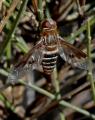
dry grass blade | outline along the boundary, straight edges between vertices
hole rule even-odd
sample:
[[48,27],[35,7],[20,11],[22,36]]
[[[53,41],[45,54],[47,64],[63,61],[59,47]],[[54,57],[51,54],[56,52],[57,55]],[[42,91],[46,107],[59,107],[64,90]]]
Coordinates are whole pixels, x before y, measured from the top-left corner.
[[38,3],[38,1],[36,0],[32,0],[33,7],[35,15],[36,14],[37,15]]
[[12,14],[16,7],[19,2],[19,0],[13,0],[13,1],[10,7],[7,11],[5,16],[3,18],[0,23],[0,31],[1,33],[3,29],[9,18]]

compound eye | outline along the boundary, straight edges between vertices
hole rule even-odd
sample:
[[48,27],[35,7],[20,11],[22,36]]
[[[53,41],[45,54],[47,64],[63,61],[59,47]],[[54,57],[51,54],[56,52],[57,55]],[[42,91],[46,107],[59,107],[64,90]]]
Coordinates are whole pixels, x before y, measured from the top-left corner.
[[51,27],[53,26],[49,23],[50,22],[46,20],[46,22],[45,20],[42,24],[42,28],[47,29],[53,28]]

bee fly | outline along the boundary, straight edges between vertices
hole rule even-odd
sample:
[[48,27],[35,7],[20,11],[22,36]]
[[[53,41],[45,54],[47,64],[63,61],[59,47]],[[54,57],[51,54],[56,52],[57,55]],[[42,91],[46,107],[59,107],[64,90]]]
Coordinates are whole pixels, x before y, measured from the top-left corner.
[[[32,68],[33,70],[33,65],[38,64],[42,65],[43,71],[46,74],[50,75],[54,69],[55,68],[58,55],[59,54],[62,58],[63,59],[70,64],[77,67],[81,68],[86,69],[84,65],[85,64],[80,63],[80,59],[81,60],[84,58],[86,58],[86,54],[80,50],[76,48],[72,45],[67,42],[62,38],[59,35],[57,31],[57,26],[55,21],[51,19],[45,19],[41,24],[41,38],[37,44],[23,57],[21,61],[14,66],[14,68],[9,75],[9,79],[18,79],[18,77],[22,75],[26,70],[31,71]],[[25,66],[28,65],[28,67]]]

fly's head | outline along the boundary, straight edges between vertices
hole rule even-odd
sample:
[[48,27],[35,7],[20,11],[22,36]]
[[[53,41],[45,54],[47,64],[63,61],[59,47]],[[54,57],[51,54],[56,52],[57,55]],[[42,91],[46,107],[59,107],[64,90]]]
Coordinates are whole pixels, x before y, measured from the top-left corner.
[[51,19],[44,19],[46,20],[42,21],[41,26],[42,32],[53,32],[57,30],[57,26],[55,21]]
[[58,34],[57,29],[57,25],[55,21],[51,19],[44,19],[46,20],[42,21],[41,25],[41,29],[42,29],[41,35],[44,41],[44,44],[48,46],[51,46],[55,44],[56,46],[57,42],[57,36]]

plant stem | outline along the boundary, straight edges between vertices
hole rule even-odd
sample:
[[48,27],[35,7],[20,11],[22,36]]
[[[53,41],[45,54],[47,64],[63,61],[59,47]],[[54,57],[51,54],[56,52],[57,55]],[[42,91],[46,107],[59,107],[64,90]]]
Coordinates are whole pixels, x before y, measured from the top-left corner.
[[[58,84],[60,84],[58,78],[56,66],[55,68],[52,75],[53,75],[52,79],[52,83],[54,83],[55,90],[56,92],[55,96],[57,100],[61,99],[60,89],[60,85]],[[61,110],[60,112],[60,116],[61,120],[63,120],[64,117],[64,120],[65,120],[65,117],[63,112]]]
[[60,116],[61,120],[65,120],[65,117],[63,112],[60,112]]
[[[68,41],[74,41],[75,38],[80,34],[87,29],[87,21],[85,24],[80,27],[80,29],[79,29],[72,34],[68,37],[65,39]],[[90,25],[91,27],[94,23],[95,25],[95,16],[93,16],[90,20]]]
[[14,33],[17,26],[22,15],[26,7],[28,0],[23,0],[23,3],[22,3],[19,11],[15,21],[14,22],[12,27],[8,35],[2,44],[0,50],[0,59],[2,55],[8,44],[11,39],[11,38]]
[[14,107],[7,99],[8,98],[4,98],[6,97],[2,94],[4,93],[0,93],[0,100],[4,102],[2,103],[4,103],[6,108],[10,109],[11,111],[15,112],[15,108]]
[[88,72],[88,80],[90,81],[91,85],[92,93],[94,102],[95,104],[95,87],[93,78],[92,69],[92,64],[91,51],[91,33],[90,24],[90,20],[88,18],[87,23],[87,41],[88,39],[87,48],[88,62],[88,69],[89,67]]
[[9,41],[6,48],[6,52],[7,56],[6,54],[8,60],[9,59],[11,58],[11,41]]
[[52,74],[52,82],[56,92],[55,96],[56,94],[55,98],[56,96],[56,99],[60,99],[61,98],[60,91],[59,80],[58,79],[57,72],[56,68],[55,68]]
[[42,0],[38,0],[38,15],[39,21],[42,21],[44,19],[43,8],[42,4]]
[[43,90],[43,89],[36,86],[37,85],[29,84],[26,83],[22,80],[18,81],[22,84],[27,86],[33,89],[34,90],[35,90],[40,93],[44,95],[48,96],[52,99],[55,99],[55,96],[54,96],[50,93],[47,91]]
[[[87,111],[78,107],[71,104],[63,100],[62,100],[58,102],[60,103],[59,104],[64,107],[68,107],[73,109],[78,112],[85,115],[86,116],[87,116],[93,119],[94,120],[95,120],[95,115],[90,113]],[[43,90],[43,89],[38,87],[33,84],[28,84],[21,80],[19,82],[23,85],[25,85],[29,87],[34,90],[35,90],[40,93],[52,99],[53,100],[57,99],[54,97],[56,96],[51,93],[45,90]]]
[[46,18],[51,18],[50,12],[49,9],[48,2],[46,2],[46,7],[45,14]]

